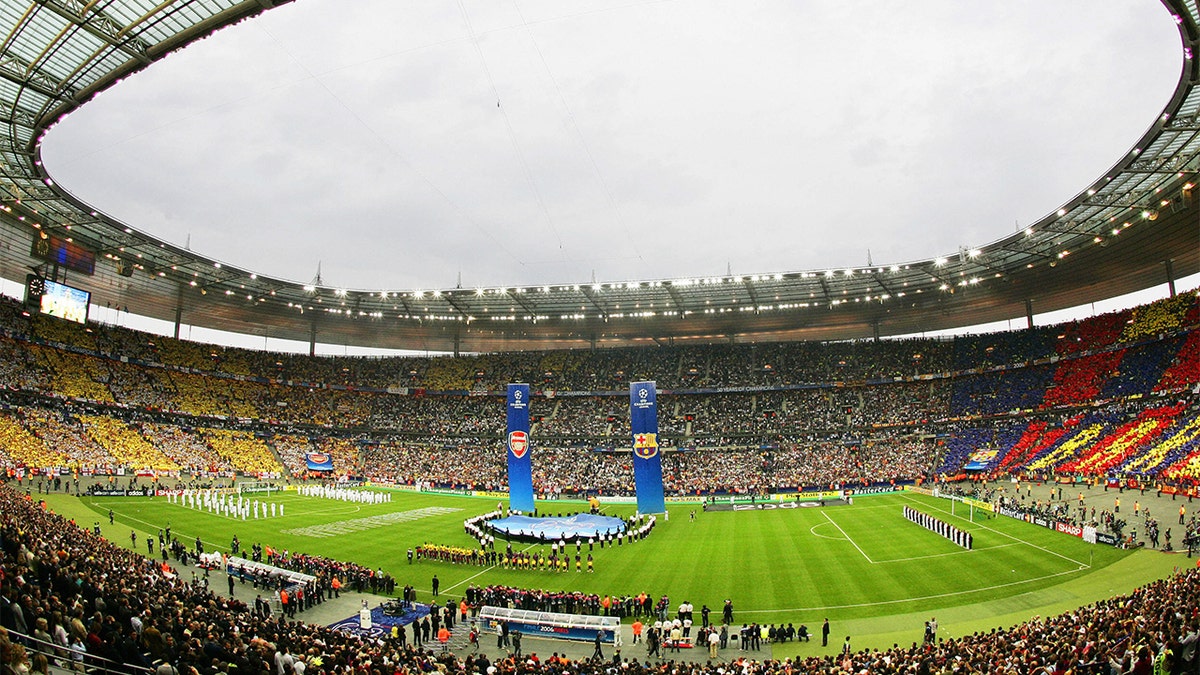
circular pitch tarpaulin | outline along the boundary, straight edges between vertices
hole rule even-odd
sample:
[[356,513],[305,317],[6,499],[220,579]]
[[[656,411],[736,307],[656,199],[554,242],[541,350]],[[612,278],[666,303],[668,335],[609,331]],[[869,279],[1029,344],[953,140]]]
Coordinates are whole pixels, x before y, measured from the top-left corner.
[[622,519],[616,517],[585,514],[579,514],[566,517],[546,517],[512,516],[488,521],[487,525],[498,536],[506,535],[513,538],[532,539],[551,541],[596,538],[603,534],[614,536],[624,532],[626,525]]

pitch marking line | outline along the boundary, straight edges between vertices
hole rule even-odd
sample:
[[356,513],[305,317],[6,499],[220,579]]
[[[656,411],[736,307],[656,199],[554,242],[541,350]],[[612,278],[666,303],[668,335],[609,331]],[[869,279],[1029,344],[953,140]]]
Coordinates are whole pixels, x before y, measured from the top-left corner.
[[882,560],[874,564],[880,564],[904,562],[944,557],[966,554],[978,551],[987,551],[1021,545],[1014,541],[1013,543],[997,545],[984,548],[966,549],[944,553],[926,555],[895,559]]
[[985,530],[1000,535],[1070,562],[1080,566],[1081,569],[1086,568],[1090,568],[1092,566],[1082,562],[1015,536],[975,522],[951,512],[935,504],[931,505],[925,502],[905,496],[905,499],[927,506],[931,509],[972,524],[977,529]]
[[836,537],[832,537],[827,535],[823,535],[816,532],[817,529],[831,523],[825,522],[823,523],[819,523],[810,528],[810,533],[815,536],[819,538],[823,538],[836,541],[844,541],[844,538]]
[[985,587],[909,598],[830,606],[753,610],[738,610],[743,614],[770,614],[807,612],[840,609],[850,609],[882,605],[909,603],[972,594],[1032,583],[1061,576],[1080,573],[1080,569],[1073,569],[1034,578],[1017,581]]
[[[447,591],[451,591],[499,567],[499,564],[494,564],[471,576],[445,589]],[[538,544],[532,544],[518,552],[523,553],[538,546]]]
[[872,564],[876,564],[857,543],[853,541],[837,523],[822,510],[821,513],[830,523],[834,525],[847,541],[849,541],[868,562]]
[[[117,521],[130,521],[148,526],[151,531],[151,535],[154,529],[161,529],[161,526],[142,519],[131,516],[127,514],[117,514]],[[178,539],[182,542],[186,542],[192,536],[177,530],[174,533],[182,536],[173,537],[173,539]],[[218,543],[201,539],[202,543],[212,546],[214,550],[218,550],[222,545]],[[108,540],[119,546],[114,538]],[[141,553],[137,549],[133,549],[135,553]],[[151,556],[150,560],[155,560]]]
[[[843,530],[826,515],[829,523],[819,523],[810,529],[810,533],[817,537],[837,541],[848,541],[858,549],[871,564],[881,564],[898,563],[960,555],[977,551],[992,550],[1020,545],[1016,542],[968,550],[964,550],[894,559],[880,560],[876,561],[869,558],[858,545],[849,538]],[[843,536],[842,538],[819,534],[816,529],[828,524],[833,524]]]

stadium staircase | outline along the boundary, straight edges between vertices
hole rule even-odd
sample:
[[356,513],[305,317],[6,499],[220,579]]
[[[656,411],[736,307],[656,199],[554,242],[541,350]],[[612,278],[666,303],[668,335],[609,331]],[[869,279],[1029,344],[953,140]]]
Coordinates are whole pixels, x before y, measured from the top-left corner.
[[265,445],[269,448],[274,459],[278,465],[282,467],[284,476],[289,479],[294,477],[290,469],[279,454],[273,439],[269,440],[265,440]]
[[[458,621],[456,616],[456,620],[450,637],[449,646],[450,650],[456,653],[470,652],[469,634],[471,629],[471,620],[465,621]],[[481,631],[480,640],[480,651],[484,651],[489,646],[485,641],[488,636],[495,640],[494,632],[490,634]],[[440,652],[441,650],[440,646],[435,646],[435,651]]]

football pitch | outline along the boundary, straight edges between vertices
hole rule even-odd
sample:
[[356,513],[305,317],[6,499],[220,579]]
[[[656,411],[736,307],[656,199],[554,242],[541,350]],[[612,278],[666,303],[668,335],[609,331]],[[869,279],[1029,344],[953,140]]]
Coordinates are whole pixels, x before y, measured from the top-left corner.
[[[836,638],[853,632],[857,648],[918,641],[924,621],[936,615],[947,637],[1059,612],[1128,590],[1193,561],[1149,551],[1123,551],[1001,516],[990,518],[949,501],[907,492],[857,498],[852,505],[757,511],[703,512],[698,505],[674,505],[645,541],[592,549],[596,572],[527,571],[426,561],[408,564],[406,550],[425,543],[475,547],[475,542],[463,532],[463,520],[495,509],[497,500],[393,491],[391,503],[368,505],[279,493],[255,498],[284,506],[286,516],[244,521],[170,503],[166,498],[87,497],[49,496],[50,508],[88,528],[98,521],[105,536],[120,545],[130,546],[130,530],[138,530],[138,548],[145,553],[144,537],[170,525],[174,536],[190,547],[198,536],[209,550],[229,551],[235,533],[245,550],[254,543],[354,562],[391,573],[398,585],[413,584],[420,600],[429,600],[432,576],[439,576],[442,598],[460,595],[470,583],[618,595],[669,595],[673,610],[682,601],[711,607],[716,621],[725,599],[733,600],[736,622],[807,624],[812,631],[828,616]],[[972,533],[975,547],[969,551],[903,518],[905,504]],[[539,502],[541,511],[553,514],[586,509],[583,502]],[[631,516],[633,505],[606,505],[605,514]],[[792,643],[783,649],[805,654],[809,646]],[[513,550],[550,549],[516,542]],[[108,510],[115,512],[115,525],[108,525]]]

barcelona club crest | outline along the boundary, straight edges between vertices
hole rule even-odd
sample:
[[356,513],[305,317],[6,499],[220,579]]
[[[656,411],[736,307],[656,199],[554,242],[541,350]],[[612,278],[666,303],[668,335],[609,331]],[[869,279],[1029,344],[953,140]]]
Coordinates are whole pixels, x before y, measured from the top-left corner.
[[658,446],[655,433],[640,433],[634,435],[633,441],[633,450],[636,455],[643,459],[652,459],[658,452]]
[[513,455],[518,459],[523,458],[528,450],[528,436],[527,432],[520,430],[516,430],[508,433],[508,446]]

